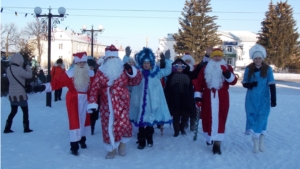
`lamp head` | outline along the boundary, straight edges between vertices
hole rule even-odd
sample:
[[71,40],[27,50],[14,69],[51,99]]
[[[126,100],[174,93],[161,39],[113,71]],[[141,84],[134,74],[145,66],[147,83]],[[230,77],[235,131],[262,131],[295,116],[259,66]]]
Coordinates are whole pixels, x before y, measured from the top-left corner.
[[103,30],[103,26],[101,25],[99,25],[98,28],[99,30]]
[[86,25],[83,25],[82,28],[84,30],[86,30]]
[[35,7],[34,10],[34,14],[35,12],[36,16],[39,16],[42,12],[42,8],[38,7]]

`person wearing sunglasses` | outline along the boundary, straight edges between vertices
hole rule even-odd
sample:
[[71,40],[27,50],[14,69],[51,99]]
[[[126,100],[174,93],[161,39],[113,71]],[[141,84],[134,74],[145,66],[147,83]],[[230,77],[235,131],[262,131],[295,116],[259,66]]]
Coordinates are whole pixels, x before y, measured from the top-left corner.
[[189,65],[179,58],[180,59],[177,59],[172,63],[173,71],[167,78],[168,79],[166,84],[165,93],[169,109],[171,114],[173,118],[174,137],[179,137],[179,133],[180,131],[182,135],[186,135],[185,128],[185,126],[188,120],[190,112],[192,111],[194,106],[193,93],[194,93],[192,80],[190,77],[190,69]]
[[201,114],[203,131],[205,136],[207,145],[213,144],[213,148],[212,150],[214,154],[221,154],[221,150],[220,146],[225,134],[225,129],[227,117],[229,109],[229,85],[235,85],[237,82],[237,78],[234,74],[233,69],[230,65],[226,64],[225,60],[223,58],[224,55],[222,50],[219,48],[215,48],[212,52],[210,56],[210,60],[205,67],[203,67],[196,81],[195,86],[195,94],[194,94],[196,105],[197,107],[201,107],[202,111]]

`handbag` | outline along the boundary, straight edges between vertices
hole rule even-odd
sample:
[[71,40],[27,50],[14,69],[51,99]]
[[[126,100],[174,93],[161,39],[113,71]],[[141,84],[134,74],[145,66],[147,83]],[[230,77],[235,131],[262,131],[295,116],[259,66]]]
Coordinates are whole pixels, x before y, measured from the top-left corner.
[[27,84],[25,79],[25,86],[15,77],[11,69],[11,65],[10,67],[10,70],[12,75],[17,82],[23,87],[26,93],[31,93],[32,91],[32,87],[28,82]]

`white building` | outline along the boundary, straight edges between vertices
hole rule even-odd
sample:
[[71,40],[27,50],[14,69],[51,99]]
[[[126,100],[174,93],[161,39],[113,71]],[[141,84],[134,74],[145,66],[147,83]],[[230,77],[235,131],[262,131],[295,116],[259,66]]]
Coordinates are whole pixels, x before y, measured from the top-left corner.
[[[223,42],[222,48],[223,48],[225,56],[224,58],[228,64],[229,64],[236,67],[244,67],[251,63],[252,61],[249,56],[249,49],[253,46],[254,46],[257,40],[257,34],[249,31],[218,31],[220,38]],[[175,53],[173,45],[175,44],[174,38],[173,38],[172,34],[168,34],[167,37],[161,38],[159,40],[159,50],[161,51],[165,51],[169,49],[170,49],[171,53],[171,56],[174,60],[174,58],[177,54]]]
[[[65,30],[57,28],[55,32],[51,34],[55,36],[54,37],[53,41],[51,41],[51,66],[54,64],[57,59],[62,58],[67,69],[68,69],[71,64],[72,64],[73,58],[73,53],[82,52],[87,52],[87,55],[91,55],[91,38],[85,34],[82,34],[67,30]],[[41,62],[40,64],[41,68],[46,69],[48,64],[48,41],[46,41],[48,40],[42,41],[42,49]],[[93,56],[97,58],[104,55],[105,51],[105,47],[108,45],[104,45],[98,42],[94,41],[94,43]],[[37,56],[37,48],[34,52],[34,55]]]

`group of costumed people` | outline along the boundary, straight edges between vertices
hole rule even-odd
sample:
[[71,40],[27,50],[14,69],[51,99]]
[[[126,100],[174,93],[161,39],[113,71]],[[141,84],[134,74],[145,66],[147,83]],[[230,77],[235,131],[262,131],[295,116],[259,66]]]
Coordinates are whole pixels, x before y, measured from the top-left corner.
[[[186,126],[190,121],[190,130],[193,131],[199,126],[195,126],[197,117],[196,110],[201,108],[202,127],[207,145],[213,145],[212,150],[214,154],[221,154],[221,143],[224,138],[226,122],[229,109],[229,86],[237,83],[237,79],[231,66],[227,64],[223,58],[223,51],[219,48],[214,49],[210,47],[206,49],[206,54],[197,66],[192,56],[187,53],[181,58],[171,61],[169,52],[160,55],[160,63],[155,63],[155,56],[151,49],[145,48],[138,53],[132,59],[129,55],[131,51],[130,47],[126,47],[126,55],[122,61],[119,57],[118,49],[112,44],[105,49],[105,56],[100,59],[101,66],[90,68],[87,63],[88,59],[85,52],[74,54],[74,67],[64,72],[59,78],[35,88],[35,92],[49,92],[67,86],[66,103],[69,120],[70,150],[73,155],[78,155],[79,146],[87,149],[86,138],[91,132],[91,113],[100,114],[104,147],[107,151],[105,159],[111,159],[117,155],[126,156],[126,144],[132,138],[134,125],[138,129],[137,136],[138,149],[154,146],[153,134],[155,125],[163,129],[164,124],[173,124],[174,136],[178,138],[179,134],[186,135]],[[245,104],[247,117],[246,134],[253,134],[254,152],[264,151],[264,137],[266,133],[267,123],[270,107],[276,107],[276,89],[272,69],[263,60],[266,56],[266,51],[261,45],[254,45],[250,51],[250,55],[254,62],[247,66],[242,84],[248,89]]]

